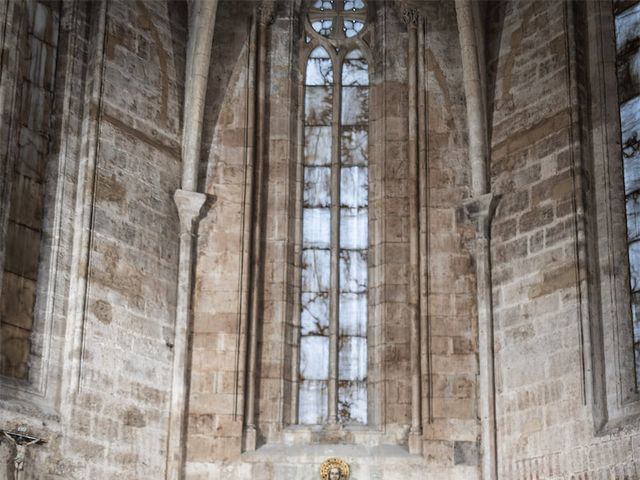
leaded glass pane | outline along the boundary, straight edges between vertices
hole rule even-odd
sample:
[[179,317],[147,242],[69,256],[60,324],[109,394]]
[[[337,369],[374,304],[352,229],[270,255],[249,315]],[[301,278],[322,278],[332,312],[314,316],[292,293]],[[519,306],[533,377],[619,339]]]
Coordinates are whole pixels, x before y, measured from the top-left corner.
[[303,243],[305,247],[326,248],[330,248],[330,231],[331,227],[330,216],[330,209],[326,208],[305,208],[303,211]]
[[330,207],[331,198],[330,194],[331,190],[330,180],[331,181],[331,167],[306,167],[304,170],[304,204],[305,208],[314,207]]
[[299,392],[299,422],[302,424],[312,425],[325,423],[328,415],[327,408],[328,397],[327,388],[328,381],[320,381],[304,380],[300,383]]
[[330,288],[330,280],[329,276],[330,268],[330,250],[326,249],[313,249],[305,248],[302,254],[302,292],[328,292]]
[[352,50],[345,58],[342,69],[342,85],[347,86],[368,86],[369,84],[368,65],[362,54],[359,50]]
[[305,127],[305,147],[304,152],[306,165],[328,166],[331,164],[332,144],[332,127]]
[[365,7],[363,0],[343,0],[343,6],[345,11],[354,11],[364,9]]
[[621,103],[639,95],[640,93],[640,1],[633,6],[625,10],[616,16],[617,71],[618,79],[618,96]]
[[355,336],[341,336],[339,343],[339,380],[364,380],[367,375],[367,345],[366,338]]
[[342,336],[346,335],[366,337],[367,321],[367,293],[361,293],[357,294],[349,293],[340,293],[340,306],[339,311],[340,317],[339,321],[340,335]]
[[330,126],[332,121],[333,98],[332,87],[308,86],[305,90],[305,124],[312,126]]
[[340,222],[340,247],[346,249],[358,249],[363,250],[368,247],[368,212],[366,208],[356,209],[358,208],[342,208]]
[[327,292],[323,293],[303,293],[301,297],[302,306],[301,323],[301,335],[306,336],[312,335],[321,336],[329,336],[329,296]]
[[346,86],[342,88],[341,117],[341,121],[343,125],[366,125],[368,122],[369,92],[368,87],[354,87]]
[[341,250],[339,263],[340,271],[340,291],[347,293],[365,293],[367,289],[367,252],[360,250]]
[[634,242],[629,245],[629,255],[630,273],[631,291],[633,292],[640,291],[640,242]]
[[622,53],[632,43],[637,39],[640,34],[640,3],[637,4],[616,16],[615,22],[616,32],[616,45],[618,54]]
[[356,423],[365,424],[367,421],[367,390],[365,381],[354,382],[340,381],[338,391],[338,412],[341,422],[346,423]]
[[300,374],[305,380],[328,380],[329,337],[324,336],[310,335],[301,337]]
[[639,377],[640,375],[640,292],[632,294],[632,300],[631,304],[632,308],[632,312],[634,339],[634,352],[635,356],[636,372]]
[[348,38],[352,38],[358,35],[358,34],[364,27],[364,23],[358,20],[352,19],[344,19],[343,23],[344,27],[345,36]]
[[[636,341],[634,345],[635,359],[635,364],[636,372],[640,372],[640,341]],[[640,383],[640,378],[637,381],[637,383]],[[638,377],[640,377],[640,373],[639,375],[638,373]],[[637,336],[636,339],[638,338]]]
[[341,143],[342,165],[345,166],[366,166],[368,161],[368,127],[354,126],[352,127],[344,127],[341,136]]
[[632,304],[631,302],[632,309],[633,327],[634,333],[634,337],[636,341],[640,341],[640,292],[632,294]]
[[332,0],[316,0],[313,4],[313,8],[321,10],[332,10],[334,7],[334,1]]
[[627,197],[626,202],[627,226],[628,241],[640,240],[640,192],[635,192]]
[[321,35],[327,37],[331,36],[333,23],[333,19],[315,19],[311,24],[313,29]]
[[306,85],[315,86],[329,85],[333,83],[333,71],[332,62],[328,54],[325,49],[321,47],[316,47],[312,52],[307,63],[306,78]]
[[368,168],[364,167],[343,167],[341,170],[341,194],[340,199],[342,207],[350,207],[354,208],[361,207],[366,207],[368,204]]
[[620,111],[622,135],[622,153],[624,165],[625,191],[627,195],[636,190],[640,189],[640,96],[626,102],[621,106]]

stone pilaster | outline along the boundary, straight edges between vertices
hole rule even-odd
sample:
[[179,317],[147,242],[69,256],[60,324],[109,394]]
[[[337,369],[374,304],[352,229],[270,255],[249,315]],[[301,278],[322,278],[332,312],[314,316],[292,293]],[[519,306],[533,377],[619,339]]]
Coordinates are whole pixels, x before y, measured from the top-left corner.
[[194,239],[196,234],[199,221],[205,212],[208,198],[205,194],[178,189],[173,196],[177,207],[180,223],[180,242],[176,315],[174,338],[174,351],[169,429],[167,448],[167,463],[166,476],[167,480],[179,480],[183,478],[185,447],[185,415],[188,367],[189,362],[188,339],[190,322]]
[[259,298],[258,293],[262,286],[263,273],[262,260],[262,219],[264,214],[262,201],[264,188],[265,136],[265,116],[267,96],[266,78],[268,55],[267,49],[268,39],[268,28],[273,22],[275,18],[275,1],[265,0],[257,8],[256,20],[258,24],[257,67],[257,102],[255,124],[254,190],[252,202],[255,206],[255,222],[253,228],[252,252],[251,256],[252,280],[249,329],[247,342],[248,347],[247,384],[245,395],[245,412],[243,442],[242,451],[255,451],[257,446],[256,401],[258,333],[258,325],[260,314]]
[[413,307],[411,322],[411,377],[412,381],[411,424],[408,443],[410,454],[422,454],[422,372],[421,317],[421,280],[423,280],[421,261],[423,257],[421,250],[420,223],[420,187],[421,183],[420,172],[420,161],[418,95],[419,90],[418,79],[418,26],[422,20],[420,10],[408,6],[402,2],[396,2],[396,6],[401,21],[406,25],[409,37],[408,58],[408,139],[409,146],[408,155],[411,180],[410,184],[412,201],[409,207],[411,229],[410,246],[410,263],[414,270],[411,275],[410,294],[410,301]]
[[475,237],[468,243],[475,261],[477,285],[476,291],[478,316],[478,348],[479,370],[479,408],[481,424],[482,479],[487,480],[495,480],[497,476],[496,417],[495,406],[494,340],[492,294],[490,235],[491,223],[498,200],[491,192],[471,199],[464,204],[464,210],[468,218],[475,228]]

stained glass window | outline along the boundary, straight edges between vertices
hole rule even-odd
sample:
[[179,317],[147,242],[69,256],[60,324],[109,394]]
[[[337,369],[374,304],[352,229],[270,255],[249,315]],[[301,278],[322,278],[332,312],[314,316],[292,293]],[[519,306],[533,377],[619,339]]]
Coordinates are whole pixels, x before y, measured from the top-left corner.
[[636,2],[617,2],[616,7],[616,35],[618,90],[620,109],[622,156],[624,172],[624,184],[626,205],[628,253],[630,272],[631,307],[633,326],[633,335],[636,369],[636,381],[640,386],[640,1]]
[[[346,43],[343,51],[315,36],[311,43],[305,71],[302,248],[298,421],[302,424],[322,424],[333,421],[361,424],[367,423],[367,389],[368,245],[368,172],[369,73],[367,60],[360,45],[350,43],[365,27],[366,3],[362,0],[334,2],[318,0],[312,3],[309,18],[310,27],[322,37],[338,38]],[[341,32],[329,31],[327,25],[345,25]]]

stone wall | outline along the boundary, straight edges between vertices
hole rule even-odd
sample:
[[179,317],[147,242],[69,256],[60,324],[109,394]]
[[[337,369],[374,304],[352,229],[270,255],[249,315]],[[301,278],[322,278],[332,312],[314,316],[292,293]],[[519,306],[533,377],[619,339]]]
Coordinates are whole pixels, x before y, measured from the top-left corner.
[[[296,344],[300,257],[300,138],[298,133],[300,86],[298,66],[304,63],[299,54],[302,25],[298,10],[286,2],[277,7],[275,21],[267,27],[266,118],[251,118],[257,87],[253,62],[261,43],[251,43],[250,11],[245,3],[221,2],[217,18],[206,111],[201,180],[207,193],[216,196],[216,202],[200,224],[196,273],[187,473],[187,478],[304,478],[315,475],[324,455],[344,454],[352,464],[354,478],[422,478],[426,471],[440,478],[476,478],[478,461],[476,397],[475,319],[473,266],[465,246],[466,226],[455,214],[468,192],[464,105],[458,101],[463,95],[454,5],[431,8],[427,17],[426,86],[428,94],[428,203],[422,206],[429,221],[423,232],[429,232],[429,310],[424,314],[431,333],[429,346],[423,346],[423,383],[424,458],[408,456],[406,444],[411,415],[410,340],[411,291],[410,237],[414,232],[409,213],[411,176],[408,155],[407,30],[391,5],[377,7],[373,45],[370,162],[370,239],[370,395],[371,425],[361,430],[334,432],[296,426],[295,410],[297,349]],[[258,434],[258,451],[243,453],[243,419],[247,397],[246,346],[250,339],[247,303],[252,295],[259,295],[256,405]],[[257,203],[250,200],[255,186],[255,129],[264,121],[265,166],[262,218],[254,218]],[[263,222],[262,257],[263,281],[252,291],[250,242],[258,221]]]
[[42,355],[42,346],[32,342],[32,336],[42,233],[45,193],[46,163],[49,151],[51,112],[56,74],[56,60],[59,25],[59,7],[58,3],[30,2],[25,5],[24,33],[19,48],[21,56],[18,74],[22,80],[16,96],[19,114],[13,121],[12,130],[19,139],[12,164],[8,166],[6,181],[9,192],[9,205],[4,242],[4,271],[2,278],[0,317],[0,374],[22,380],[29,380],[29,365],[36,364]]
[[588,128],[588,118],[580,103],[585,101],[580,69],[585,64],[574,64],[576,57],[585,63],[584,25],[579,23],[578,10],[571,2],[528,2],[495,3],[490,10],[489,55],[489,95],[492,99],[491,178],[493,192],[502,195],[492,229],[492,251],[495,318],[499,463],[500,476],[511,479],[538,478],[638,478],[638,434],[633,419],[623,431],[598,432],[592,415],[591,368],[595,368],[589,356],[589,321],[597,322],[599,317],[585,315],[582,305],[589,292],[585,289],[582,276],[587,264],[582,235],[582,192],[578,189],[582,178],[588,188],[590,180],[582,166],[584,151],[589,152],[589,139],[580,133]]
[[[48,132],[55,153],[47,197],[52,218],[44,223],[48,234],[62,239],[44,248],[58,263],[53,277],[48,275],[43,294],[56,296],[50,348],[46,349],[49,387],[31,400],[25,392],[2,393],[1,429],[24,424],[48,443],[30,448],[24,478],[158,478],[163,475],[171,368],[177,267],[177,217],[172,196],[180,181],[180,145],[186,34],[186,5],[170,2],[107,2],[105,26],[100,30],[100,3],[63,2],[63,26],[56,78],[56,105],[61,108]],[[82,214],[72,196],[93,186],[95,194],[89,197],[90,221],[89,251],[84,253],[71,246],[70,235]],[[72,329],[82,329],[78,394],[68,391],[70,373],[69,334]],[[86,297],[86,308],[79,311],[67,287],[73,260],[87,263],[86,288],[72,278],[71,291]],[[87,148],[87,126],[95,118],[97,140],[94,152]],[[76,178],[78,165],[89,163],[93,154],[96,162],[95,173]],[[99,86],[99,101],[90,101],[89,92],[96,81]],[[104,31],[104,50],[96,51],[98,36]],[[93,69],[97,62],[102,62],[101,68]]]
[[459,43],[454,4],[439,5],[430,4],[426,13],[427,23],[426,80],[428,113],[427,126],[429,203],[428,208],[429,299],[428,304],[430,332],[431,378],[424,377],[432,391],[425,427],[425,457],[429,463],[451,470],[453,478],[474,478],[479,464],[477,386],[477,321],[475,307],[475,282],[474,269],[466,242],[471,238],[472,232],[460,216],[459,206],[470,194],[470,167],[467,154],[466,112],[461,100],[464,96]]
[[216,202],[199,225],[194,296],[193,349],[188,425],[187,462],[195,463],[235,458],[240,454],[242,427],[244,370],[238,368],[246,351],[242,346],[240,323],[246,320],[247,313],[239,304],[247,296],[246,278],[246,267],[242,262],[248,251],[249,232],[245,228],[246,212],[245,203],[251,193],[244,184],[251,172],[245,170],[251,154],[245,147],[249,139],[247,130],[247,106],[250,98],[247,86],[249,51],[248,40],[252,2],[221,2],[216,22],[203,135],[203,181],[206,193],[216,196]]
[[[258,41],[253,2],[221,1],[217,17],[205,112],[199,189],[217,199],[199,226],[196,254],[186,452],[187,479],[312,479],[327,456],[343,456],[352,466],[352,480],[411,478],[478,479],[482,447],[479,442],[476,286],[468,243],[474,234],[460,207],[471,194],[460,51],[454,3],[445,1],[418,2],[425,17],[425,144],[426,201],[420,208],[426,252],[427,311],[422,313],[422,455],[409,455],[407,445],[411,419],[410,323],[417,301],[410,291],[417,272],[411,261],[411,168],[409,164],[408,31],[392,2],[377,2],[372,57],[370,225],[370,424],[365,428],[321,429],[295,425],[300,261],[300,48],[303,37],[298,2],[279,1],[264,44]],[[23,479],[164,478],[173,353],[179,223],[172,197],[181,180],[181,134],[187,31],[187,7],[184,2],[108,0],[103,22],[100,2],[0,2],[3,62],[0,72],[0,158],[3,170],[12,162],[2,184],[18,185],[11,204],[31,207],[17,215],[4,195],[0,215],[7,217],[3,239],[25,224],[38,238],[28,258],[37,260],[37,276],[29,274],[28,302],[3,290],[2,338],[6,338],[7,311],[24,305],[21,325],[33,325],[14,369],[0,378],[0,430],[24,426],[47,443],[29,447]],[[492,192],[500,197],[492,229],[499,479],[640,479],[640,432],[637,419],[618,417],[614,426],[602,404],[620,398],[598,382],[613,369],[597,350],[614,348],[597,335],[610,290],[599,287],[605,239],[599,177],[601,169],[591,133],[599,128],[616,130],[615,117],[596,116],[593,71],[613,64],[599,53],[587,2],[525,0],[486,2],[486,46]],[[244,430],[251,300],[255,295],[258,319],[255,402],[258,448],[253,452]],[[11,444],[0,440],[0,478],[13,479]],[[10,249],[28,247],[28,236],[19,235],[20,242],[0,242],[5,271],[17,257]],[[255,64],[261,44],[266,51],[265,97],[259,98]],[[254,169],[259,144],[264,146],[263,190],[257,199]],[[253,265],[251,244],[259,221],[259,261]],[[10,101],[13,84],[20,87],[15,106]],[[614,245],[613,257],[627,253]],[[615,100],[614,86],[603,88]],[[254,111],[263,99],[263,116]],[[4,129],[16,125],[14,138]],[[10,353],[3,341],[0,354]]]

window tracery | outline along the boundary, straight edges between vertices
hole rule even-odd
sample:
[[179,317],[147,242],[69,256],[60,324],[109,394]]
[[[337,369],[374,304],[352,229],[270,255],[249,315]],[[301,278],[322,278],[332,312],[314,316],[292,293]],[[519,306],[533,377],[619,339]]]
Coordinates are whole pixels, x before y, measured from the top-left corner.
[[367,424],[368,198],[369,67],[365,52],[366,46],[360,39],[366,28],[367,3],[363,0],[326,1],[318,0],[311,3],[308,11],[304,97],[304,129],[301,310],[300,315],[300,350],[298,422],[302,424],[347,423]]

